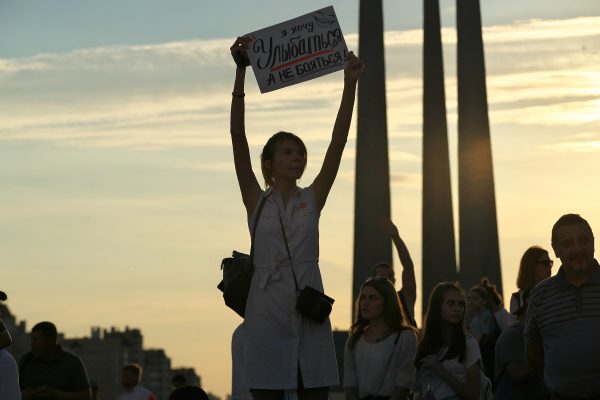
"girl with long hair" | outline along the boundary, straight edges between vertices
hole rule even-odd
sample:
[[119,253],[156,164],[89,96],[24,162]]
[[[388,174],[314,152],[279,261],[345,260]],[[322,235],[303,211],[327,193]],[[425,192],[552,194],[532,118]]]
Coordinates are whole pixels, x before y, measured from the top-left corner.
[[350,329],[350,334],[345,346],[344,361],[344,385],[346,400],[357,400],[361,399],[380,400],[386,399],[403,400],[407,398],[414,384],[415,370],[413,362],[416,350],[416,337],[414,329],[410,326],[402,309],[395,288],[391,281],[383,277],[369,278],[362,286],[359,297],[355,304],[356,319]]
[[297,290],[308,286],[322,292],[323,286],[318,262],[319,254],[319,217],[337,174],[351,121],[358,78],[363,69],[363,64],[352,52],[348,53],[344,73],[344,87],[330,142],[320,171],[310,186],[303,188],[296,186],[307,165],[307,148],[298,136],[288,132],[278,132],[267,141],[261,154],[261,169],[267,190],[262,189],[252,169],[250,153],[245,130],[244,84],[247,61],[247,51],[252,41],[252,37],[241,37],[229,48],[237,66],[231,105],[230,129],[236,173],[251,232],[260,206],[261,212],[257,223],[254,243],[254,272],[247,300],[244,323],[245,373],[246,383],[255,400],[282,400],[285,390],[296,390],[300,400],[326,400],[331,386],[339,383],[335,352],[330,322],[328,318],[322,323],[316,322],[296,311]]
[[[456,283],[443,282],[436,285],[431,293],[423,327],[422,338],[418,346],[415,362],[418,369],[416,391],[416,398],[429,400],[456,399],[479,400],[482,385],[481,358],[478,345],[475,339],[465,334],[463,326],[466,302],[464,292]],[[486,387],[489,382],[486,377]]]

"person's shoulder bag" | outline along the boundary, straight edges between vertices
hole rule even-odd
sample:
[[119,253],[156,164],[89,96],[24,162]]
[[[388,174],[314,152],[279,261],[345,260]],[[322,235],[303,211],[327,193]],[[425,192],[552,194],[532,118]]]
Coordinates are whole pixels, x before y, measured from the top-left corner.
[[295,273],[291,255],[283,223],[280,216],[279,219],[282,233],[284,240],[292,272],[297,295],[296,310],[301,314],[313,321],[319,323],[323,323],[329,316],[332,310],[332,306],[335,300],[322,292],[308,285],[301,289],[299,287]]
[[235,251],[232,252],[232,256],[223,259],[220,267],[223,272],[223,278],[216,288],[222,291],[225,304],[243,318],[245,317],[245,310],[251,282],[254,271],[253,261],[255,236],[259,219],[268,196],[263,196],[258,209],[254,222],[251,240],[251,247],[249,255]]

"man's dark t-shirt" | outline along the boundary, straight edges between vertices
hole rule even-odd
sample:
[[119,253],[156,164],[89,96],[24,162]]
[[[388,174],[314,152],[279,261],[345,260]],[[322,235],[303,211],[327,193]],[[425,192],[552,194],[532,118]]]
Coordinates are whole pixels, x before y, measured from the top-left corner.
[[28,389],[38,389],[45,386],[51,388],[69,392],[79,392],[90,388],[90,385],[86,370],[80,358],[76,355],[57,346],[57,350],[51,359],[45,360],[39,359],[33,356],[31,352],[22,357],[19,363],[19,378],[21,390]]
[[496,387],[494,395],[496,400],[544,400],[546,397],[546,391],[542,377],[535,377],[519,383],[514,383],[511,379],[506,369],[509,363],[513,362],[518,363],[525,363],[525,343],[523,333],[524,328],[523,323],[519,322],[504,329],[496,342],[495,368],[496,378]]

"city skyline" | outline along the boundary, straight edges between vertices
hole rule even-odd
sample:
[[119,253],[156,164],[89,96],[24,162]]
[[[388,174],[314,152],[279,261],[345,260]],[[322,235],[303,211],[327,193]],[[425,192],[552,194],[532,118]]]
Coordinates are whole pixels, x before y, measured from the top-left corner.
[[[324,7],[314,0],[292,5],[268,0],[251,9],[243,2],[219,3],[203,9],[203,2],[183,1],[169,8],[157,0],[82,5],[71,1],[29,2],[8,0],[0,5],[0,208],[0,268],[9,306],[31,321],[53,320],[67,336],[86,336],[91,325],[140,326],[149,347],[162,347],[175,359],[202,372],[203,386],[221,397],[230,392],[230,337],[240,318],[224,306],[218,290],[220,260],[234,249],[249,248],[249,236],[232,162],[228,129],[228,113],[234,68],[227,50],[236,36]],[[500,244],[505,299],[515,287],[517,265],[523,251],[533,243],[549,248],[550,228],[561,213],[580,212],[594,228],[600,225],[600,213],[594,201],[600,192],[595,184],[600,146],[600,11],[596,0],[510,2],[481,3]],[[422,39],[422,4],[384,1],[387,115],[389,145],[391,216],[409,247],[421,283]],[[311,182],[323,157],[341,92],[341,72],[261,96],[249,70],[247,93],[247,131],[256,174],[261,144],[280,128],[300,134],[308,146],[308,168],[300,184]],[[346,330],[350,324],[356,123],[355,118],[338,177],[321,217],[321,266],[326,292],[336,299],[332,315],[332,326]],[[457,187],[457,129],[455,8],[452,1],[440,1],[452,187]],[[332,1],[350,49],[358,49],[358,2]],[[419,290],[416,314],[420,315],[422,294]],[[457,217],[457,191],[453,192],[454,213]],[[232,16],[232,9],[245,10]]]
[[[99,326],[89,326],[89,336],[67,337],[58,325],[58,345],[64,349],[73,352],[82,359],[90,382],[99,388],[98,400],[114,400],[123,390],[120,384],[121,371],[120,367],[133,363],[140,365],[143,369],[141,385],[152,391],[159,400],[166,400],[172,390],[171,378],[176,374],[182,374],[186,376],[188,384],[201,386],[201,378],[194,369],[187,366],[172,367],[171,360],[163,348],[148,348],[144,346],[142,329],[126,326],[122,330],[114,326],[103,328]],[[18,362],[26,354],[31,351],[30,340],[31,331],[27,329],[27,319],[20,318],[8,308],[7,304],[0,304],[1,317],[12,337],[12,343],[6,348]],[[214,400],[214,395],[209,392],[210,397]],[[37,322],[30,325],[35,326]]]

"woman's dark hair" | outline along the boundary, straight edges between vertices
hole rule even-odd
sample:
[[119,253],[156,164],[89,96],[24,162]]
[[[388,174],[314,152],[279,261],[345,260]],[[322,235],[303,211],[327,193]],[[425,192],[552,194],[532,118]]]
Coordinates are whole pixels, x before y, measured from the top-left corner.
[[548,251],[538,246],[532,246],[526,250],[521,258],[517,280],[517,287],[522,290],[532,290],[536,283],[535,280],[535,266],[541,256],[549,254]]
[[384,321],[388,328],[393,332],[398,332],[405,329],[415,330],[409,324],[405,314],[401,307],[398,295],[392,283],[387,278],[381,277],[370,278],[364,282],[361,288],[359,297],[355,300],[355,309],[356,321],[351,325],[350,332],[350,339],[349,344],[350,350],[354,348],[360,337],[369,325],[369,321],[362,316],[360,308],[360,303],[363,291],[365,287],[369,286],[375,289],[383,298],[383,315]]
[[[420,369],[421,360],[425,357],[432,354],[437,354],[441,348],[445,346],[442,336],[442,326],[444,322],[442,318],[442,306],[446,293],[450,291],[457,291],[465,298],[464,290],[457,283],[447,282],[441,282],[436,285],[432,291],[429,300],[425,320],[423,327],[422,338],[418,345],[415,360],[416,367]],[[466,343],[465,334],[463,326],[464,312],[458,324],[452,324],[452,333],[451,342],[443,360],[450,359],[457,357],[460,362],[464,361],[466,350]]]
[[294,141],[303,149],[305,161],[304,166],[306,166],[307,156],[307,151],[304,142],[297,136],[291,133],[283,131],[279,131],[269,138],[267,142],[264,146],[260,157],[261,159],[261,170],[265,182],[265,186],[269,187],[273,185],[274,181],[270,170],[266,168],[265,163],[267,161],[272,161],[274,157],[277,146],[281,141],[290,140]]
[[478,288],[481,290],[477,293],[484,293],[484,296],[482,296],[486,301],[486,308],[493,312],[502,306],[503,302],[501,294],[497,290],[496,285],[491,283],[488,278],[482,278],[479,285],[473,288],[472,290]]

